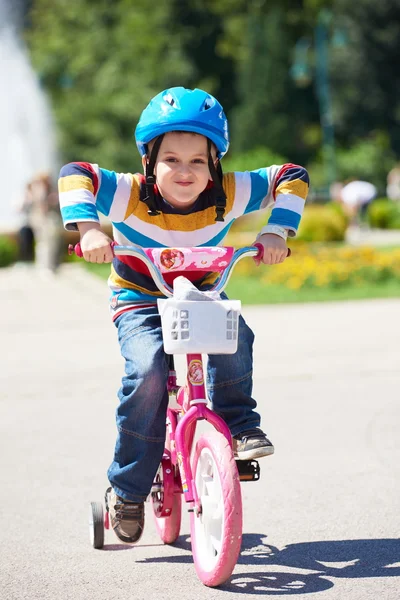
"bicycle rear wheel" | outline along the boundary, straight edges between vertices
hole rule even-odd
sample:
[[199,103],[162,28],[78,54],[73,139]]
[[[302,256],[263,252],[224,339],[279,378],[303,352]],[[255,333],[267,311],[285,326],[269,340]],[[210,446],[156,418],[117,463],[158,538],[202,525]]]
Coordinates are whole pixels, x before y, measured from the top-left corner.
[[166,544],[173,544],[179,536],[181,523],[181,506],[182,504],[181,493],[176,493],[176,484],[175,479],[177,478],[176,469],[170,459],[169,451],[166,449],[154,482],[151,494],[151,498],[156,528],[161,540]]
[[166,544],[173,544],[179,536],[181,524],[181,504],[182,506],[181,494],[175,494],[170,515],[165,517],[158,517],[154,514],[156,528],[161,540]]
[[190,518],[192,552],[196,571],[201,581],[207,586],[214,587],[222,584],[230,577],[236,565],[240,551],[242,536],[242,503],[240,481],[232,450],[229,443],[223,435],[215,430],[200,437],[195,447],[193,467],[193,475],[201,506],[201,514],[191,513]]

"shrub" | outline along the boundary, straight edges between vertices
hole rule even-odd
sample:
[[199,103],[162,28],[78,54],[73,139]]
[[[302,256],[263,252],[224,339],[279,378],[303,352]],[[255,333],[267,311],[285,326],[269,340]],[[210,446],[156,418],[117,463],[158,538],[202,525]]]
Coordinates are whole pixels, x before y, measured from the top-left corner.
[[[320,205],[316,204],[306,205],[296,240],[307,242],[339,242],[344,240],[346,231],[348,224],[348,219],[339,203],[329,203],[325,205]],[[265,210],[265,209],[240,218],[235,222],[230,231],[230,236],[238,238],[238,234],[243,234],[248,233],[248,239],[250,239],[252,234],[257,234],[267,223],[272,209]],[[243,235],[243,239],[247,236]]]
[[[342,181],[355,178],[371,182],[379,188],[383,189],[386,185],[386,180],[387,174],[396,162],[396,158],[390,148],[389,136],[384,132],[380,131],[376,131],[366,138],[360,139],[350,147],[336,147],[335,151],[336,163],[336,181]],[[329,191],[329,186],[327,179],[326,165],[324,163],[321,151],[315,161],[308,164],[307,167],[309,172],[311,184],[314,189],[319,190]]]
[[355,287],[363,285],[378,285],[388,283],[400,283],[400,249],[384,250],[368,247],[355,247],[315,244],[309,245],[304,243],[292,245],[293,253],[290,259],[279,265],[273,265],[261,270],[250,261],[241,261],[236,270],[237,274],[254,278],[262,281],[266,284],[279,285],[290,289],[341,288]]
[[344,240],[348,222],[343,212],[339,206],[333,203],[329,203],[325,205],[309,205],[305,207],[304,213],[301,222],[297,239],[306,242],[339,242]]
[[371,227],[382,229],[400,229],[400,204],[396,202],[388,200],[387,198],[382,198],[380,199],[374,200],[368,208],[368,221]]
[[258,233],[262,227],[264,227],[267,223],[271,213],[271,208],[267,208],[269,209],[264,209],[242,216],[235,221],[230,231],[233,233],[240,232],[249,232]]
[[8,266],[13,263],[17,260],[18,252],[18,247],[15,241],[6,236],[0,236],[0,267],[4,267]]

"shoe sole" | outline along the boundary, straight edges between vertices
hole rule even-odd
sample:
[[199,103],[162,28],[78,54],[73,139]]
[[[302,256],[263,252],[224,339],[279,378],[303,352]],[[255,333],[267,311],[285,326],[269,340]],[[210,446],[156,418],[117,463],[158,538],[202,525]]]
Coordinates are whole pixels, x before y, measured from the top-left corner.
[[134,540],[133,541],[128,538],[121,537],[119,533],[117,532],[115,528],[112,528],[114,533],[120,542],[130,545],[135,544],[137,544],[140,540],[142,536],[144,531],[144,526],[138,538]]
[[114,530],[114,532],[116,536],[119,541],[120,542],[127,545],[133,545],[137,544],[140,540],[142,536],[142,533],[140,536],[137,540],[133,541],[127,540],[120,537]]
[[274,447],[270,446],[272,447],[261,448],[244,451],[240,451],[235,453],[235,458],[242,460],[251,460],[255,459],[260,458],[274,454]]

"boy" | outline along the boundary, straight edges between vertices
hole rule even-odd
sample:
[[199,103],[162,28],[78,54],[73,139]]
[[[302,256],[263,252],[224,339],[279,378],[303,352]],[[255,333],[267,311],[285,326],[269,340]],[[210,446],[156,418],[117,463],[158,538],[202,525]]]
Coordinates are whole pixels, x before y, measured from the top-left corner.
[[[136,543],[144,528],[144,502],[150,491],[164,449],[168,367],[162,343],[161,325],[156,303],[159,292],[141,261],[132,257],[113,258],[109,237],[100,230],[97,210],[109,217],[113,224],[113,236],[118,244],[148,247],[175,247],[214,246],[220,244],[236,218],[275,202],[268,224],[261,231],[257,239],[264,247],[264,264],[282,263],[287,254],[286,237],[295,235],[308,189],[308,175],[302,167],[290,164],[269,167],[248,173],[228,173],[223,177],[220,162],[229,147],[228,123],[222,107],[215,98],[200,89],[188,90],[178,86],[158,94],[143,111],[135,133],[137,146],[142,157],[144,175],[117,174],[87,163],[72,163],[62,167],[59,183],[61,210],[66,229],[79,229],[84,258],[91,262],[112,262],[109,284],[112,291],[111,310],[118,333],[121,352],[125,360],[125,373],[119,393],[120,404],[116,416],[118,433],[114,459],[107,473],[111,486],[107,492],[111,523],[116,534],[123,542]],[[234,449],[239,459],[248,459],[271,455],[274,447],[260,428],[260,416],[255,411],[256,403],[252,396],[252,359],[253,333],[241,317],[238,350],[234,355],[209,355],[207,385],[213,409],[225,419],[234,438]],[[214,282],[215,274],[207,272],[185,273],[199,288]],[[165,276],[169,284],[179,274],[179,270]]]

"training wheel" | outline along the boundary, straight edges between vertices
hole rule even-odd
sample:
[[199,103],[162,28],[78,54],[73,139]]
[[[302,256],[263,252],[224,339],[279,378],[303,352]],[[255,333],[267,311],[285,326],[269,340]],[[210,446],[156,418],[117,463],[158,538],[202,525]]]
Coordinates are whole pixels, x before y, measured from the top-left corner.
[[89,520],[90,540],[92,545],[95,549],[99,549],[103,548],[104,542],[104,526],[105,524],[103,514],[103,505],[99,502],[91,502],[90,507],[89,516]]

